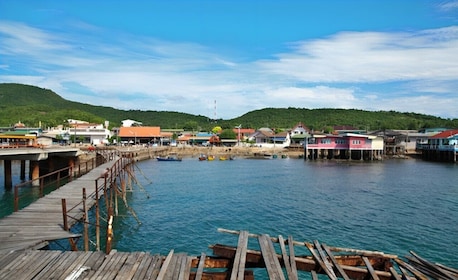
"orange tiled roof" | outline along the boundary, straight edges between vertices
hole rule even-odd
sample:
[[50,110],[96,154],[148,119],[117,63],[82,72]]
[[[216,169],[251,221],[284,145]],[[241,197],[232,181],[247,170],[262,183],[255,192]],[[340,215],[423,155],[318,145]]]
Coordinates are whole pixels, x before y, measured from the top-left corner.
[[121,127],[119,130],[118,136],[121,137],[161,137],[161,134],[160,127],[150,127],[144,126],[146,127]]

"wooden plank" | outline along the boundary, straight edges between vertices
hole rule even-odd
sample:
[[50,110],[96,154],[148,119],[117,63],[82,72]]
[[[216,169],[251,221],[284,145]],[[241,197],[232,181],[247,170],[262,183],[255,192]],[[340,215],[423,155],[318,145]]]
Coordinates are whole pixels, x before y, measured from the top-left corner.
[[141,252],[132,252],[134,253],[129,253],[125,261],[119,269],[118,273],[116,274],[114,279],[131,279],[131,275],[136,273],[135,272],[136,266],[138,260],[141,256]]
[[420,262],[425,266],[434,272],[435,272],[433,276],[436,278],[440,278],[445,277],[451,279],[457,279],[458,277],[453,275],[452,274],[452,273],[429,261],[421,257],[413,251],[410,251],[411,254]]
[[195,280],[201,280],[202,278],[203,271],[205,264],[205,262],[206,254],[202,252],[200,258],[198,266],[196,273]]
[[237,248],[235,257],[233,263],[232,271],[230,280],[243,280],[244,278],[245,265],[248,240],[248,232],[246,231],[241,231],[239,235],[238,245]]
[[400,276],[394,268],[394,267],[391,266],[389,269],[392,275],[395,280],[402,280],[401,276]]
[[319,255],[321,259],[325,265],[327,269],[332,276],[331,280],[332,279],[337,279],[337,277],[334,272],[331,264],[323,251],[321,247],[321,245],[318,240],[314,240],[315,249],[317,250]]
[[416,278],[423,280],[429,280],[429,278],[419,271],[410,265],[401,260],[397,258],[393,260],[400,266],[406,269],[411,272],[411,273],[415,275]]
[[192,257],[185,255],[184,255],[182,259],[181,264],[180,271],[178,279],[181,280],[188,280],[190,276],[191,266]]
[[266,234],[264,234],[260,236],[259,235],[258,239],[261,249],[262,254],[270,279],[278,279],[285,280],[283,273],[271,240],[269,236]]
[[[153,258],[153,260],[148,268],[146,273],[147,277],[150,277],[147,279],[157,279],[160,272],[161,266],[163,262],[163,257],[159,255],[155,255]],[[138,278],[141,279],[143,278]]]
[[40,273],[35,276],[36,279],[61,279],[60,275],[61,275],[64,270],[66,270],[69,265],[75,264],[80,252],[75,252],[68,251],[64,252],[61,252],[61,254],[53,260],[49,262],[48,261],[47,268],[43,269]]
[[343,269],[338,263],[335,257],[329,247],[325,244],[321,244],[321,245],[326,252],[334,266],[337,270],[339,272],[340,276],[346,280],[350,280],[350,279]]
[[314,247],[313,245],[307,242],[304,243],[311,253],[316,262],[317,262],[330,279],[335,280],[337,279],[334,274],[329,271],[326,265],[318,254],[315,252]]
[[156,264],[152,263],[155,256],[149,255],[151,254],[146,253],[143,257],[142,259],[138,260],[138,267],[133,276],[132,279],[147,279],[146,275],[149,268],[151,266],[155,267],[153,266]]
[[362,258],[372,278],[372,279],[377,280],[379,280],[379,278],[376,273],[372,265],[366,256],[362,256]]
[[169,253],[161,267],[159,274],[157,277],[157,280],[163,280],[167,271],[169,265],[173,256],[174,250],[172,249]]
[[313,280],[318,280],[318,278],[317,274],[315,270],[313,270],[311,271],[312,279]]
[[[295,279],[292,271],[290,258],[286,250],[285,242],[282,235],[279,235],[278,238],[281,250],[283,262],[286,270],[287,272],[288,279]],[[295,263],[295,260],[294,261]]]
[[297,280],[298,278],[296,262],[293,237],[289,235],[288,240],[288,244],[290,253],[289,254],[290,261],[291,265],[292,275],[293,276],[292,280]]

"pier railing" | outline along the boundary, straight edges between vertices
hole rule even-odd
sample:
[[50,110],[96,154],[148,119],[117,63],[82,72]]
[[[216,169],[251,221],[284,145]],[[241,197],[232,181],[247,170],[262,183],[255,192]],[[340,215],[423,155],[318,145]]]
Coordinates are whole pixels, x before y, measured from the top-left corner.
[[[109,168],[104,171],[101,176],[95,179],[93,192],[88,192],[86,188],[82,188],[82,197],[81,201],[70,207],[68,206],[65,198],[61,199],[62,205],[63,226],[64,230],[69,231],[73,225],[81,221],[83,224],[83,236],[84,250],[89,251],[89,226],[95,227],[95,242],[90,242],[96,244],[96,250],[100,252],[100,231],[101,227],[100,220],[100,199],[104,198],[104,203],[108,217],[105,220],[107,224],[106,229],[106,248],[107,254],[111,249],[111,241],[113,236],[112,227],[113,216],[115,204],[117,204],[116,199],[118,191],[117,186],[117,179],[120,179],[121,188],[121,192],[125,192],[123,178],[122,174],[126,167],[131,165],[134,159],[133,155],[124,154]],[[94,221],[90,223],[88,211],[94,207]],[[70,243],[72,250],[78,250],[76,242],[71,240]]]
[[[14,212],[18,211],[20,207],[20,202],[24,200],[25,197],[32,196],[32,199],[29,199],[30,203],[35,200],[44,196],[46,190],[52,187],[57,189],[66,183],[71,181],[75,178],[78,178],[104,163],[113,158],[113,155],[108,157],[102,157],[104,160],[98,160],[96,156],[85,162],[81,162],[75,166],[70,166],[51,172],[47,174],[18,184],[14,186]],[[38,194],[29,194],[33,189],[38,189]],[[26,193],[20,190],[30,190]]]

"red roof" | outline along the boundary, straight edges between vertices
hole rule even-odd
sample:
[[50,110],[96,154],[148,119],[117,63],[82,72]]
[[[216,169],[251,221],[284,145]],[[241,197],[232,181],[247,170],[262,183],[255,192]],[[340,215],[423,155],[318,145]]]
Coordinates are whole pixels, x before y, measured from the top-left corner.
[[120,127],[120,128],[118,136],[121,137],[161,137],[161,134],[160,127]]
[[429,138],[442,139],[449,138],[453,136],[458,135],[458,129],[454,129],[450,130],[447,130],[439,133]]

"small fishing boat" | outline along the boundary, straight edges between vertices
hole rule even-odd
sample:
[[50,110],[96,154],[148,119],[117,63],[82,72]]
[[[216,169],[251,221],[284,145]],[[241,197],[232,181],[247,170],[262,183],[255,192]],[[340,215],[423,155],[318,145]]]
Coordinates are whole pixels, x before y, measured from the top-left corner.
[[222,161],[224,161],[228,159],[226,156],[219,156],[219,160]]
[[159,156],[155,158],[159,161],[182,161],[182,159],[175,154],[170,154],[166,156]]
[[215,156],[211,155],[210,154],[207,158],[208,161],[212,161],[215,160]]
[[204,154],[200,154],[199,159],[198,157],[199,161],[203,161],[207,160],[207,156]]

